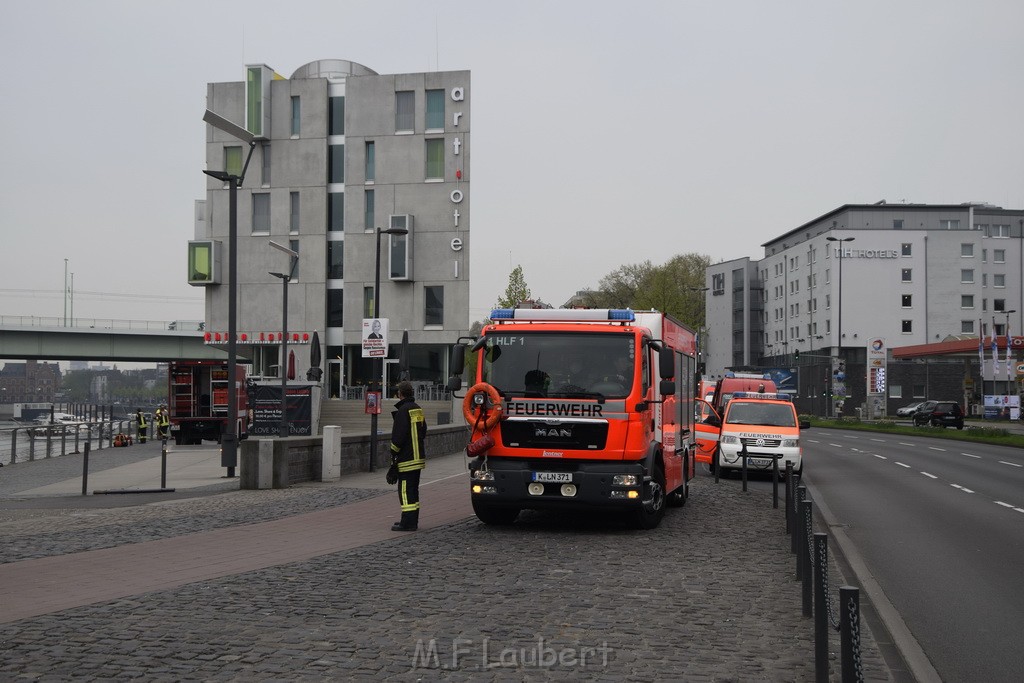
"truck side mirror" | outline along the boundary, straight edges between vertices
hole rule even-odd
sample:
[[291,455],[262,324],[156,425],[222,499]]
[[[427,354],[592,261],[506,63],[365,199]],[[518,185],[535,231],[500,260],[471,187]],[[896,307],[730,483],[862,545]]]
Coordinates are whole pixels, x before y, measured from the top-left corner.
[[452,374],[447,384],[447,389],[452,392],[460,390],[462,385],[462,376],[465,366],[465,345],[460,343],[453,346],[451,351],[450,368]]
[[663,345],[659,352],[659,373],[661,379],[666,380],[673,378],[675,376],[674,351],[667,346]]
[[671,396],[675,394],[676,389],[674,380],[663,379],[660,383],[659,389],[661,396]]

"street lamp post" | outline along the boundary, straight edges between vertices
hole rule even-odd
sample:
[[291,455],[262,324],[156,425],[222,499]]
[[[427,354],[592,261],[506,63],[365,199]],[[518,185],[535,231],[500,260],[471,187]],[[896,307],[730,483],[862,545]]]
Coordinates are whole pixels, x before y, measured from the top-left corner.
[[287,372],[288,314],[288,284],[294,275],[294,271],[298,261],[299,254],[291,249],[275,242],[269,241],[271,246],[289,255],[290,259],[290,266],[287,273],[271,272],[269,274],[282,280],[283,288],[282,321],[281,354],[281,359],[279,367],[281,374],[281,402],[280,406],[281,414],[279,428],[279,438],[285,438],[289,436],[289,424],[287,418],[287,401],[286,397],[287,381]]
[[[842,360],[841,346],[842,344],[842,273],[843,251],[843,243],[854,241],[855,237],[836,238],[838,237],[828,236],[825,241],[832,242],[838,242],[838,256],[839,260],[838,273],[837,300],[837,356],[841,364]],[[832,408],[835,412],[835,402],[832,400]],[[833,368],[833,377],[835,371]]]
[[206,109],[203,119],[207,123],[249,145],[249,151],[240,175],[235,175],[225,171],[203,170],[205,174],[229,185],[228,297],[228,337],[227,342],[228,364],[228,380],[229,384],[227,417],[224,431],[222,435],[221,466],[227,468],[227,478],[234,478],[237,464],[237,423],[238,417],[237,352],[237,190],[242,183],[253,152],[255,148],[255,136],[244,128]]
[[[390,228],[386,230],[376,227],[376,251],[373,308],[373,318],[377,320],[380,316],[379,294],[380,282],[381,234],[396,235],[403,235],[408,234],[408,229],[402,228]],[[371,413],[370,458],[369,471],[374,472],[377,445],[378,411],[384,396],[379,396],[377,408]],[[382,387],[378,385],[378,380],[383,384],[383,358],[374,358],[373,367],[373,376],[371,384],[371,391],[382,391]]]

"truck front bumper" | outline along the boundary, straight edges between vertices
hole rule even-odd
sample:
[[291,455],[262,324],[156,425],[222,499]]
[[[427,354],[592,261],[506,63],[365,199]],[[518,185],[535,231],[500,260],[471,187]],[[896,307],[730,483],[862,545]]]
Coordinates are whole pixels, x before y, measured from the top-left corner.
[[489,458],[484,465],[471,470],[471,491],[474,499],[491,505],[525,509],[629,509],[640,506],[645,482],[644,466],[639,462],[544,461],[498,458]]

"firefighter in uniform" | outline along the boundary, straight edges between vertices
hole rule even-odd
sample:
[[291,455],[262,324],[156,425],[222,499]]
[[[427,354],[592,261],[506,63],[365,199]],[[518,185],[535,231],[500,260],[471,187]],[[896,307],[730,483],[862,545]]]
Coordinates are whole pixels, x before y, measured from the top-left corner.
[[397,483],[401,510],[401,520],[392,526],[392,531],[415,531],[418,527],[418,521],[420,508],[419,495],[419,485],[421,472],[424,468],[426,424],[423,411],[414,399],[414,390],[410,382],[404,381],[398,384],[399,401],[396,405],[393,415],[394,422],[390,446],[392,463],[387,476],[388,483]]
[[170,426],[168,410],[165,405],[157,409],[156,418],[156,424],[160,439],[167,439],[169,434],[169,426]]
[[140,409],[137,409],[137,413],[136,417],[137,423],[137,429],[138,441],[143,444],[146,443],[148,425],[145,416]]

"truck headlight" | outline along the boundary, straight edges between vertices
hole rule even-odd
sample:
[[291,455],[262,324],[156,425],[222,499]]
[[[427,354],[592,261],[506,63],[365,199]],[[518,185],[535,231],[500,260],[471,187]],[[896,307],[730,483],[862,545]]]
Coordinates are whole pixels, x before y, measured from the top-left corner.
[[492,481],[495,479],[493,471],[487,470],[476,470],[471,473],[471,478],[475,480],[488,481]]
[[637,475],[633,474],[621,474],[619,475],[614,475],[612,481],[612,485],[617,486],[636,486],[639,484]]
[[740,442],[739,437],[733,436],[722,436],[720,440],[722,444],[738,445]]

